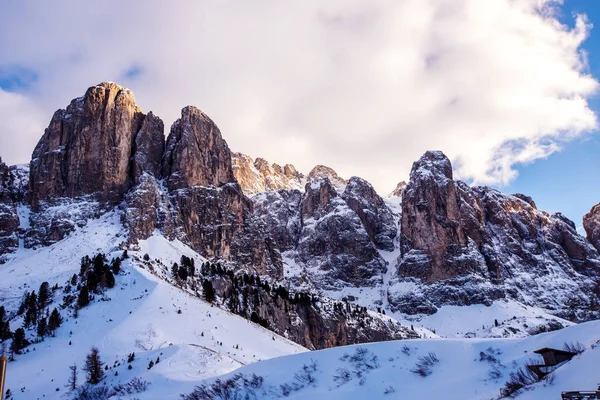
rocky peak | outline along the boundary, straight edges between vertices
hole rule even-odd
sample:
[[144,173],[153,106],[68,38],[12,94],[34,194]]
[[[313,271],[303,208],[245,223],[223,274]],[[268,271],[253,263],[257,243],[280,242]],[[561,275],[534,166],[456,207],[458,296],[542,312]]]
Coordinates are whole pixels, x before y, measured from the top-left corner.
[[169,191],[192,186],[220,186],[227,183],[235,182],[232,167],[231,152],[218,127],[205,113],[193,106],[188,106],[182,109],[181,117],[172,125],[170,134],[167,140],[165,153],[163,159],[163,173],[168,182]]
[[465,246],[467,241],[462,229],[460,222],[459,200],[454,182],[452,178],[452,168],[449,160],[444,154],[438,151],[428,151],[417,161],[413,165],[410,176],[410,180],[404,192],[402,199],[402,209],[401,226],[403,250],[403,255],[412,250],[424,251],[426,257],[430,257],[426,267],[419,272],[420,277],[430,280],[444,279],[466,272],[458,270],[453,271],[448,269],[447,256],[454,251],[456,246]]
[[233,153],[232,158],[234,175],[245,193],[249,195],[269,190],[284,190],[301,189],[304,176],[296,170],[294,166],[289,164],[283,167],[275,163],[271,164],[266,160],[262,158],[258,158],[253,161],[251,157],[241,153]]
[[102,200],[119,201],[129,186],[131,174],[131,165],[130,160],[134,151],[136,135],[144,123],[145,116],[137,105],[131,91],[113,83],[102,83],[88,89],[84,96],[73,100],[66,109],[56,111],[48,127],[34,150],[30,167],[30,187],[33,207],[37,208],[40,200],[95,194]]
[[307,177],[307,181],[314,181],[322,179],[327,178],[331,185],[337,189],[339,189],[346,185],[348,181],[340,177],[332,168],[322,165],[316,165],[310,172]]
[[396,187],[388,196],[388,198],[401,197],[402,197],[403,193],[406,188],[407,184],[405,181],[400,181],[396,186]]

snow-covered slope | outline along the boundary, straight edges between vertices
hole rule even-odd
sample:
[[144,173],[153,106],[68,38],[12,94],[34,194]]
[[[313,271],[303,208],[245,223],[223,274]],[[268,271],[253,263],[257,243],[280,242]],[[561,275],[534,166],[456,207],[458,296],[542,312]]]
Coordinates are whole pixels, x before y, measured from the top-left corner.
[[[250,398],[267,399],[287,398],[294,399],[341,399],[345,400],[362,399],[495,399],[500,397],[501,391],[512,372],[522,368],[532,360],[541,361],[541,357],[531,352],[544,347],[562,349],[565,343],[580,343],[587,348],[584,352],[556,370],[552,379],[543,380],[517,392],[515,397],[526,399],[559,399],[561,391],[574,390],[595,390],[600,378],[600,322],[590,322],[559,331],[521,339],[427,339],[389,342],[336,348],[278,358],[244,367],[220,379],[225,382],[237,374],[242,374],[248,378],[255,374],[263,379],[262,386],[253,390],[255,398],[249,390],[242,390],[243,394],[250,393]],[[420,359],[433,355],[429,372],[422,375],[416,372]],[[210,386],[215,381],[209,380],[204,383]]]
[[[228,372],[250,363],[278,356],[306,351],[304,348],[257,325],[209,304],[185,292],[153,274],[144,267],[143,255],[147,254],[165,265],[170,265],[184,255],[195,257],[198,262],[203,261],[196,253],[178,241],[170,242],[160,236],[154,236],[140,243],[140,252],[129,252],[129,258],[123,262],[122,271],[116,278],[116,285],[79,312],[77,320],[70,309],[61,310],[64,322],[55,335],[27,347],[24,354],[15,355],[15,361],[9,362],[6,387],[11,390],[15,399],[58,398],[64,393],[70,366],[75,363],[80,367],[79,380],[84,381],[83,365],[85,356],[94,345],[99,348],[101,358],[109,368],[106,373],[105,385],[125,383],[137,376],[151,383],[147,394],[137,394],[136,398],[175,398],[177,394],[191,389],[198,380]],[[89,221],[88,225],[57,244],[37,250],[20,249],[15,258],[0,267],[2,304],[11,312],[15,311],[25,290],[36,290],[43,281],[62,286],[79,270],[79,260],[85,255],[92,255],[99,251],[107,253],[109,259],[123,254],[118,248],[122,239],[116,215],[108,215],[104,218]],[[54,295],[53,308],[61,303],[61,288]],[[127,356],[135,351],[132,369],[128,369]],[[22,317],[11,320],[13,330],[21,325]],[[149,362],[160,358],[160,363],[148,370]],[[27,337],[33,341],[36,335],[31,329]]]

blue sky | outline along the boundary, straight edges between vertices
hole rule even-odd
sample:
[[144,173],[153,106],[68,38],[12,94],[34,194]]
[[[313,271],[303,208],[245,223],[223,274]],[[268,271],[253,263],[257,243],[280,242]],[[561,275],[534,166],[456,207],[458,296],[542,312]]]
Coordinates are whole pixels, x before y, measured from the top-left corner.
[[[506,187],[498,187],[502,191],[512,193],[524,193],[532,197],[540,209],[552,212],[559,211],[571,219],[580,227],[582,216],[590,210],[592,206],[600,202],[600,135],[596,132],[592,132],[588,137],[576,140],[567,144],[562,151],[554,153],[546,159],[540,159],[531,164],[516,167],[519,173],[519,177]],[[590,72],[596,78],[600,77],[600,1],[594,0],[565,0],[562,13],[562,22],[572,26],[574,21],[573,14],[586,14],[594,27],[589,38],[584,42],[583,47],[588,53]],[[600,98],[597,94],[590,102],[591,108],[600,116]]]

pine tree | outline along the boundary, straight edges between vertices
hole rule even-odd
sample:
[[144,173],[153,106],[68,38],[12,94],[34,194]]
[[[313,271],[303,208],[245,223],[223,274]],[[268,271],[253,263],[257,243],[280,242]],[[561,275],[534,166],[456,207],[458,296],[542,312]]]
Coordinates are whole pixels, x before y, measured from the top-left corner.
[[26,338],[25,336],[25,332],[23,328],[18,328],[14,333],[13,340],[11,344],[10,349],[13,353],[20,354],[21,350],[26,347],[29,343]]
[[47,282],[43,282],[40,286],[39,288],[37,302],[37,307],[40,311],[44,309],[49,303],[51,299],[51,295],[49,283]]
[[70,372],[68,382],[66,386],[65,387],[71,392],[75,391],[77,388],[77,366],[78,365],[74,364],[70,366],[69,365]]
[[109,288],[113,288],[115,285],[115,278],[113,274],[110,270],[106,270],[105,273],[106,286]]
[[101,360],[99,355],[99,351],[97,347],[92,347],[91,352],[87,355],[84,368],[83,369],[87,374],[87,382],[91,384],[98,384],[104,377],[104,372],[103,368],[104,364]]
[[5,311],[5,307],[4,306],[0,306],[0,342],[3,342],[8,339],[12,337],[12,333],[10,329],[10,321],[9,321]]
[[114,275],[118,275],[120,273],[121,265],[121,260],[120,258],[116,258],[112,261],[111,265],[111,269]]
[[202,285],[203,285],[204,296],[206,301],[211,303],[214,302],[215,298],[215,292],[212,284],[211,281],[207,280],[204,280]]
[[90,303],[89,292],[87,285],[84,285],[81,289],[78,296],[77,305],[81,308],[85,307],[86,306]]
[[57,308],[54,308],[49,318],[48,327],[49,331],[53,334],[56,329],[62,324],[63,319],[59,312]]
[[73,275],[70,282],[72,286],[75,286],[77,282],[77,274],[73,274]]
[[178,276],[179,268],[177,263],[174,263],[172,266],[171,271],[174,278],[177,278]]
[[125,249],[122,254],[122,259],[128,259],[129,257],[126,249]]
[[149,364],[147,369],[149,370],[150,369],[154,366],[154,361],[152,360],[150,360]]
[[42,338],[47,335],[48,331],[48,328],[47,319],[44,317],[38,321],[37,328],[37,332],[38,336],[42,337]]

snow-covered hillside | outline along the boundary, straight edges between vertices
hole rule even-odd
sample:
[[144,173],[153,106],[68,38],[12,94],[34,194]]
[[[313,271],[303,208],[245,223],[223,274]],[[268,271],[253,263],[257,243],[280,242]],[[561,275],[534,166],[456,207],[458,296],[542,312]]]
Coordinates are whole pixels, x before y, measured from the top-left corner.
[[[511,374],[534,360],[540,362],[542,357],[532,353],[536,349],[547,347],[562,349],[565,343],[580,343],[586,347],[585,351],[557,369],[551,376],[515,393],[516,398],[531,399],[559,399],[561,391],[584,390],[595,390],[600,379],[600,322],[595,321],[571,327],[558,331],[521,339],[427,339],[399,341],[342,347],[278,358],[247,366],[221,378],[219,383],[236,382],[241,387],[239,391],[250,398],[265,399],[289,398],[294,399],[425,399],[497,399]],[[243,388],[243,382],[238,373],[248,380],[261,382],[260,386]],[[210,392],[216,380],[210,379],[203,383]],[[431,359],[430,366],[422,366],[424,358]]]
[[[147,393],[135,397],[156,399],[175,398],[179,394],[189,390],[201,379],[226,373],[246,364],[278,356],[306,351],[304,348],[257,325],[209,304],[177,288],[143,268],[143,264],[139,262],[146,253],[168,266],[184,255],[203,261],[194,251],[177,241],[170,242],[161,237],[153,237],[140,243],[140,252],[129,252],[129,258],[123,262],[121,272],[116,278],[116,285],[79,312],[78,319],[73,318],[72,308],[60,310],[64,320],[54,337],[47,337],[41,342],[32,344],[8,366],[6,387],[11,390],[14,399],[58,398],[65,392],[70,365],[77,364],[80,370],[79,379],[82,384],[85,378],[81,368],[92,346],[98,347],[101,358],[109,368],[103,383],[108,386],[128,382],[136,376],[151,383]],[[13,259],[0,267],[2,304],[11,312],[16,311],[24,291],[36,290],[43,281],[63,286],[78,269],[81,257],[99,252],[106,252],[109,259],[123,254],[118,248],[121,241],[117,216],[113,214],[90,222],[68,238],[52,246],[34,250],[20,249]],[[62,294],[60,289],[54,293],[53,308],[61,303]],[[22,316],[11,320],[13,330],[21,326]],[[127,357],[133,351],[136,357],[128,370]],[[33,329],[29,329],[28,338],[33,341],[36,335]],[[149,369],[149,362],[158,359],[160,363]]]

